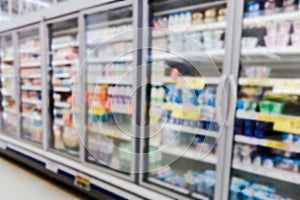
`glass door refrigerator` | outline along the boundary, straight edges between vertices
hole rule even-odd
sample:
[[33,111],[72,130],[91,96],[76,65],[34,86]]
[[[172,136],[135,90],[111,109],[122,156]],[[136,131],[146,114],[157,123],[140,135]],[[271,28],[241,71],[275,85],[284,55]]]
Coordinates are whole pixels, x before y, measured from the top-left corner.
[[178,199],[214,199],[215,188],[217,183],[216,174],[216,169],[219,162],[218,156],[222,150],[218,144],[224,121],[220,115],[225,114],[216,103],[220,98],[227,99],[222,79],[225,41],[225,34],[227,10],[227,1],[185,1],[165,0],[163,1],[149,1],[149,24],[152,30],[144,30],[145,34],[150,34],[147,60],[148,84],[146,92],[148,97],[147,101],[148,116],[146,116],[146,125],[143,130],[145,143],[142,149],[146,158],[142,163],[143,177],[143,184],[162,193],[167,194]]
[[80,141],[78,132],[74,124],[75,122],[73,118],[80,111],[77,107],[77,100],[74,95],[75,91],[73,87],[76,79],[79,68],[79,42],[78,15],[73,16],[68,16],[63,19],[57,20],[53,22],[48,22],[49,44],[49,65],[50,63],[49,74],[50,79],[49,94],[50,98],[49,100],[50,130],[50,146],[51,150],[58,154],[74,159],[78,159],[79,157]]
[[239,74],[238,83],[238,95],[234,133],[234,143],[232,157],[231,184],[229,190],[229,199],[233,200],[240,199],[299,199],[300,195],[300,167],[300,106],[300,70],[299,66],[300,44],[300,18],[298,1],[267,1],[244,1],[244,7],[241,44],[240,67],[235,73]]
[[38,27],[31,27],[26,29],[18,31],[18,48],[19,64],[20,88],[21,92],[19,98],[20,98],[21,120],[21,138],[41,144],[43,135],[42,132],[42,97],[41,93],[42,89],[42,78],[41,55],[41,51],[40,42],[39,31]]
[[86,150],[85,148],[86,161],[92,166],[98,166],[103,170],[126,179],[132,179],[135,161],[134,150],[134,145],[135,139],[134,135],[132,111],[132,105],[134,73],[134,55],[135,51],[134,47],[133,28],[133,9],[132,2],[128,1],[114,4],[102,7],[93,11],[84,13],[86,34],[85,37],[86,48],[84,61],[85,65],[85,88],[86,94],[85,98],[86,114],[85,120],[86,142]]
[[17,112],[18,107],[16,101],[17,94],[16,79],[16,67],[14,61],[14,49],[13,36],[12,34],[2,35],[0,40],[1,50],[1,95],[1,127],[2,133],[8,134],[12,136],[17,136],[17,127],[16,122],[18,121]]

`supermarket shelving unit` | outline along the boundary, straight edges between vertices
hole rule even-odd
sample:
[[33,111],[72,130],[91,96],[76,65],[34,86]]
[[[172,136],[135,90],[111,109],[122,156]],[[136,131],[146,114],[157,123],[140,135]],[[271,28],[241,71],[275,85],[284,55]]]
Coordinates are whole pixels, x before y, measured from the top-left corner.
[[[46,11],[40,11],[15,22],[1,25],[0,29],[1,67],[1,119],[0,152],[19,160],[96,198],[121,199],[210,199],[222,200],[232,198],[232,176],[241,177],[256,183],[273,185],[280,195],[295,197],[299,196],[296,189],[300,183],[299,173],[276,168],[268,168],[234,160],[234,144],[255,146],[257,148],[300,154],[300,146],[271,138],[256,138],[243,135],[234,135],[235,125],[235,118],[275,124],[277,132],[284,132],[286,128],[294,134],[300,134],[299,127],[291,127],[290,123],[299,124],[299,116],[287,114],[261,113],[255,111],[235,110],[242,87],[264,87],[276,94],[299,95],[299,59],[300,49],[292,45],[280,48],[261,46],[250,48],[242,48],[242,28],[264,27],[267,23],[300,20],[299,11],[293,11],[243,18],[243,1],[198,1],[194,0],[180,1],[145,1],[131,0],[127,1],[93,0],[88,1],[83,5],[81,0],[76,0],[63,3]],[[225,5],[227,9],[226,20],[203,22],[191,26],[171,24],[172,31],[153,31],[138,29],[125,37],[121,34],[132,28],[143,28],[151,26],[152,20],[161,20],[179,13],[185,16],[186,24],[190,19],[186,13],[190,11],[204,11],[209,8],[222,9]],[[183,50],[177,47],[162,49],[163,38],[176,43],[184,34],[191,38],[196,31],[208,34],[219,29],[226,35],[219,38],[223,44],[215,44],[220,48],[191,48],[198,45],[191,44]],[[187,105],[181,102],[170,102],[159,95],[171,88],[186,89],[185,81],[196,91],[199,105]],[[270,65],[273,71],[270,78],[245,78],[243,69],[253,65]],[[206,176],[206,187],[211,183],[209,193],[195,187],[191,176],[187,185],[175,181],[192,174],[201,177]],[[198,138],[201,142],[218,144],[216,153],[204,155],[195,145],[194,138]],[[203,118],[199,121],[208,120],[213,126],[205,128],[183,120],[197,121],[200,110],[213,113],[213,117]],[[158,168],[170,159],[173,179],[160,176]],[[200,90],[207,89],[216,96],[209,105],[202,105],[204,100],[199,97]],[[39,127],[39,143],[30,141],[32,129],[23,127],[30,125],[29,120]],[[174,145],[164,145],[165,137],[161,137],[165,132],[182,136]],[[196,67],[202,73],[185,72],[184,77],[177,76],[188,63]],[[14,114],[15,130],[8,130],[3,117]],[[11,79],[15,83],[11,91],[5,90],[5,81]],[[126,126],[126,132],[112,122],[111,117]],[[174,112],[169,118],[177,118],[164,121],[163,111]],[[173,66],[173,70],[162,74],[161,66]],[[189,138],[191,146],[183,145],[182,138]],[[13,66],[12,76],[5,70]],[[133,96],[129,87],[137,88]],[[11,96],[16,96],[7,104],[7,98]],[[129,54],[125,53],[132,48],[136,50]],[[107,67],[107,73],[102,72],[103,67]],[[153,131],[157,131],[158,135],[152,136]],[[289,190],[282,191],[286,184]],[[36,59],[29,59],[25,62],[29,55]],[[101,127],[95,126],[100,120]],[[126,78],[119,78],[126,73]],[[5,50],[10,54],[7,58]],[[111,146],[119,147],[112,150]],[[22,123],[23,118],[28,120]],[[11,52],[9,46],[13,47]]]

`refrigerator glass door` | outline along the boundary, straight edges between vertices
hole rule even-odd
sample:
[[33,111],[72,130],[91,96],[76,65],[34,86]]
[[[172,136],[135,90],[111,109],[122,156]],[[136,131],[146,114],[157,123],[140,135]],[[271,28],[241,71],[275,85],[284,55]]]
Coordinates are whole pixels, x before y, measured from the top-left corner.
[[43,126],[42,117],[42,79],[41,56],[41,51],[39,33],[39,29],[32,29],[19,32],[18,51],[20,67],[19,69],[20,79],[20,87],[21,121],[21,137],[28,140],[41,144],[43,135],[42,132],[42,124]]
[[1,125],[2,133],[8,134],[12,136],[16,135],[16,123],[18,120],[17,115],[17,111],[18,107],[16,104],[16,83],[15,72],[16,68],[14,64],[14,52],[12,34],[8,35],[2,35],[0,39],[1,51],[1,95],[2,97],[1,102]]
[[50,103],[51,129],[51,142],[50,146],[58,153],[75,157],[75,158],[79,156],[80,141],[78,130],[75,126],[74,116],[79,112],[76,105],[78,105],[77,99],[74,94],[75,90],[73,86],[76,80],[78,71],[80,66],[79,59],[79,44],[78,21],[77,17],[63,21],[55,23],[49,25],[50,43],[50,75],[51,79],[50,90]]
[[224,119],[224,113],[218,105],[222,99],[227,100],[224,91],[225,83],[221,81],[224,52],[227,6],[226,1],[205,1],[201,2],[192,0],[186,1],[164,0],[166,1],[150,1],[151,28],[150,33],[150,45],[148,56],[148,63],[151,76],[148,89],[149,98],[148,133],[144,136],[149,140],[146,149],[147,163],[144,167],[145,172],[144,181],[155,186],[159,190],[163,192],[167,191],[176,197],[180,195],[197,199],[213,199],[216,182],[216,174],[217,156],[220,151],[218,147],[218,139],[221,132]]
[[230,195],[230,199],[299,199],[300,193],[299,189],[300,179],[299,167],[300,161],[300,89],[300,70],[299,66],[300,60],[300,18],[298,1],[245,1],[241,43],[241,66],[239,71],[237,108],[234,132],[234,140]]
[[132,106],[131,101],[133,93],[132,85],[133,81],[133,42],[132,19],[132,7],[128,6],[88,15],[86,17],[86,56],[85,60],[86,64],[86,75],[85,79],[86,89],[86,131],[87,135],[86,154],[86,160],[94,165],[107,168],[125,175],[130,175],[133,162],[133,156],[132,152],[134,139],[133,131],[131,128],[133,122],[132,115]]

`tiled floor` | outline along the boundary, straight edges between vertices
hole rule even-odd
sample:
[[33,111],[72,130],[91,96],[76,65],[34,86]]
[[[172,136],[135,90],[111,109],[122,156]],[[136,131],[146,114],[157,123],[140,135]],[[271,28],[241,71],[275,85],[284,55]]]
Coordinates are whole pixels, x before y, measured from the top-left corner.
[[74,195],[70,189],[67,189],[60,185],[60,184],[48,182],[48,180],[44,177],[34,173],[27,169],[23,169],[22,166],[4,159],[0,157],[0,199],[3,200],[65,200],[72,200],[83,199],[80,197]]

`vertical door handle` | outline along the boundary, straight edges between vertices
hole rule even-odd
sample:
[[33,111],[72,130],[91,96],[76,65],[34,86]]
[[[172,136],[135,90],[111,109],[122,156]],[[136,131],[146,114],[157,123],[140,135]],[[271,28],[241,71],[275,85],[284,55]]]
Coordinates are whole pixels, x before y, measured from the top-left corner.
[[227,113],[228,97],[228,76],[226,75],[222,75],[218,84],[216,95],[216,118],[219,125],[220,126],[221,126],[225,125]]
[[[229,79],[230,91],[230,99],[228,103],[229,105],[229,109],[228,114],[226,118],[226,119],[230,120],[230,119],[234,118],[235,113],[236,109],[237,93],[238,86],[236,77],[234,75],[230,75]],[[231,124],[226,124],[229,125]]]

